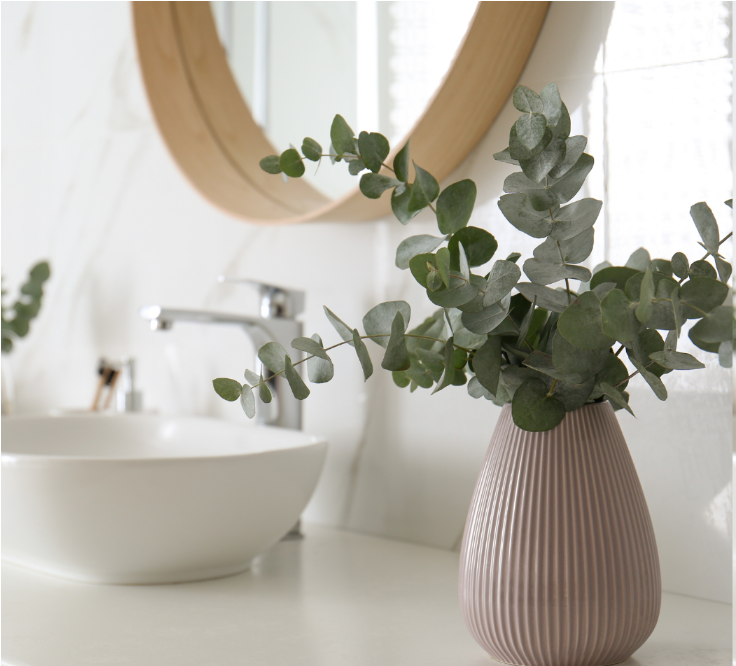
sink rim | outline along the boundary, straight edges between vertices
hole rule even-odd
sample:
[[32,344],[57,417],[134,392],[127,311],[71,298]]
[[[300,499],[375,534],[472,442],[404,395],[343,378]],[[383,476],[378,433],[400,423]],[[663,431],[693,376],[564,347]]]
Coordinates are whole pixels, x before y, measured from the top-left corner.
[[277,426],[263,425],[253,426],[241,425],[224,419],[202,416],[183,416],[152,414],[89,413],[50,412],[42,414],[28,414],[8,415],[2,416],[2,423],[30,421],[48,421],[59,420],[67,421],[101,419],[120,421],[131,419],[147,419],[155,421],[185,421],[210,422],[219,426],[223,425],[245,431],[254,431],[267,432],[271,436],[279,433],[299,441],[282,446],[251,451],[216,453],[199,452],[188,455],[108,455],[104,456],[94,455],[36,453],[32,452],[6,451],[4,441],[0,456],[2,467],[19,463],[49,461],[71,463],[81,462],[94,464],[117,463],[138,464],[147,463],[188,462],[192,463],[204,460],[221,460],[247,458],[255,456],[274,454],[283,451],[327,445],[328,441],[325,437],[308,433],[301,430],[293,430]]

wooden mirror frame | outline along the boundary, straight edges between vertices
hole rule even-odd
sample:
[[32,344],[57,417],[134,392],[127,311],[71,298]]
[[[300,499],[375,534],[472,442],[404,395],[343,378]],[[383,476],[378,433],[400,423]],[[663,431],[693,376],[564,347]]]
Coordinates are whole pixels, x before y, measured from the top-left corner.
[[[262,157],[280,152],[272,147],[253,118],[231,73],[208,2],[166,1],[141,1],[132,3],[135,34],[140,65],[147,93],[159,129],[177,164],[198,191],[219,208],[247,221],[265,224],[319,221],[363,221],[383,217],[391,212],[388,195],[376,200],[366,199],[356,187],[337,200],[330,200],[302,179],[290,179],[287,187],[280,178],[264,173],[258,165]],[[465,158],[491,126],[516,85],[536,41],[548,9],[549,2],[492,2],[481,2],[447,75],[408,135],[412,140],[412,158],[440,181],[447,177]],[[406,138],[397,144],[387,162],[404,145]]]

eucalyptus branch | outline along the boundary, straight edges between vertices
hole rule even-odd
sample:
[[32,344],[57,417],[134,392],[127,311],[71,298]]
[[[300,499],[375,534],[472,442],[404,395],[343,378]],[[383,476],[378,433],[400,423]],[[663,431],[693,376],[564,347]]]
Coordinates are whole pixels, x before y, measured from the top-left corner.
[[[297,178],[304,174],[304,159],[321,163],[321,157],[348,162],[351,175],[360,175],[360,192],[372,200],[390,193],[392,211],[402,224],[408,224],[422,208],[429,208],[436,216],[441,236],[422,234],[403,239],[396,253],[398,267],[409,270],[431,299],[455,305],[438,310],[412,333],[405,333],[412,310],[405,301],[380,303],[364,316],[365,337],[327,311],[328,317],[342,337],[352,335],[366,377],[370,361],[363,338],[389,338],[382,367],[415,367],[422,351],[395,344],[405,337],[445,344],[444,370],[449,371],[453,349],[461,349],[472,361],[474,377],[466,383],[472,398],[489,397],[487,386],[515,381],[516,362],[533,354],[539,364],[552,364],[562,376],[587,370],[596,375],[595,360],[585,352],[607,346],[607,366],[614,376],[628,375],[617,388],[653,364],[653,360],[632,373],[620,358],[625,344],[614,351],[614,339],[628,339],[632,308],[642,326],[642,347],[661,341],[662,303],[671,306],[679,327],[681,317],[676,292],[658,298],[653,273],[663,269],[644,247],[637,250],[623,266],[605,266],[591,281],[592,286],[608,282],[616,285],[600,298],[592,291],[579,293],[579,307],[571,307],[575,299],[570,282],[584,272],[579,264],[592,253],[592,230],[603,204],[593,198],[576,198],[595,162],[584,150],[588,139],[570,135],[570,116],[555,83],[551,83],[539,94],[521,85],[513,93],[513,104],[522,114],[510,131],[508,147],[493,157],[522,169],[506,178],[498,205],[503,215],[516,229],[541,242],[529,267],[515,265],[522,255],[515,253],[495,263],[485,278],[454,269],[447,275],[458,254],[442,244],[462,245],[470,268],[488,263],[498,248],[496,237],[471,221],[478,188],[468,178],[442,188],[432,175],[415,164],[413,183],[408,180],[411,162],[408,141],[388,165],[391,148],[387,138],[377,132],[355,132],[339,114],[332,121],[328,154],[313,138],[305,137],[300,150],[293,147],[260,160],[263,171]],[[709,278],[683,287],[684,308],[691,319],[701,319],[687,333],[694,344],[707,352],[732,340],[732,309],[725,305],[729,285]],[[544,371],[529,366],[513,398],[502,392],[496,404],[513,400],[513,422],[522,429],[549,430],[560,423],[566,412],[561,396],[566,390],[564,379],[548,387]],[[692,205],[690,213],[706,251],[701,263],[712,257],[722,279],[733,270],[717,249],[734,234],[720,238],[717,221],[705,202]],[[401,387],[442,389],[463,383],[466,372],[461,366],[458,377],[447,371],[437,380],[440,354],[431,353],[433,372],[395,372],[394,381]],[[694,357],[667,347],[653,356],[662,366],[691,370],[702,365]],[[469,349],[432,337],[444,334],[450,308],[453,314],[451,330],[477,335]],[[520,324],[497,306],[516,286],[513,307],[532,305]],[[669,262],[681,286],[692,275],[687,257],[678,251]],[[307,357],[288,367],[325,355],[316,336],[314,344],[298,343]],[[228,400],[244,385],[222,378],[223,397]],[[537,333],[527,340],[536,306],[550,313],[538,319]],[[594,382],[582,404],[596,402],[603,380]],[[284,368],[295,397],[302,399],[308,394]],[[319,365],[314,371],[315,383],[329,380],[333,373]],[[256,414],[251,395],[247,395],[246,416]],[[667,395],[653,380],[650,385],[661,400]],[[447,300],[433,298],[434,291],[452,294]],[[262,381],[247,370],[248,376],[265,392]],[[502,333],[496,330],[498,316],[505,325]],[[523,267],[529,282],[519,285]],[[327,348],[327,352],[352,341],[347,340]],[[634,293],[626,287],[634,276]],[[616,395],[615,408],[625,407]],[[475,289],[464,287],[479,282]]]
[[[446,344],[446,341],[429,336],[425,336],[406,333],[404,337],[431,341]],[[251,388],[256,388],[260,386],[265,382],[277,376],[282,375],[285,371],[285,369],[277,372],[274,372],[262,382],[252,385]],[[323,349],[327,352],[347,344],[351,344],[354,340],[345,340]],[[390,334],[373,334],[369,335],[358,336],[360,340],[379,338],[386,337],[390,337]],[[313,358],[320,358],[313,354],[293,363],[293,367],[304,363]],[[462,350],[469,354],[473,353],[475,350],[469,349],[453,342],[453,347]]]

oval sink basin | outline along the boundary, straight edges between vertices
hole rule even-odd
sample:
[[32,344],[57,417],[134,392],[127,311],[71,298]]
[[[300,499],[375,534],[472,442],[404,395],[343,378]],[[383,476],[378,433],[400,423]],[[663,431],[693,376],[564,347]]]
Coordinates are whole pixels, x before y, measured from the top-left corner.
[[7,561],[54,575],[84,582],[142,584],[183,582],[225,576],[246,570],[254,557],[278,541],[295,524],[315,489],[326,455],[326,441],[300,432],[272,427],[249,427],[209,418],[187,418],[146,415],[86,415],[80,416],[2,417],[2,557]]

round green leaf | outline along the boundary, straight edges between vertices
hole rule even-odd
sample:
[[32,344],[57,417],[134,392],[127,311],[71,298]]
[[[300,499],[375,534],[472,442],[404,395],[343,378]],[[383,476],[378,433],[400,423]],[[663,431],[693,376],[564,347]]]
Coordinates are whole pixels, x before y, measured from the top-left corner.
[[557,325],[558,330],[567,341],[579,348],[591,350],[610,347],[614,341],[603,333],[601,307],[600,301],[594,292],[590,291],[582,294],[571,303],[560,316]]
[[235,380],[226,378],[218,378],[213,380],[213,387],[217,394],[222,398],[228,401],[235,401],[239,399],[242,393],[243,389],[242,385]]
[[450,240],[448,246],[450,253],[452,270],[459,270],[460,266],[460,262],[458,245],[461,241],[465,251],[467,260],[470,267],[482,266],[492,258],[498,246],[498,244],[494,236],[485,230],[477,227],[464,227],[454,234]]
[[362,131],[359,136],[358,143],[361,157],[367,168],[373,172],[378,173],[382,167],[384,162],[390,151],[390,146],[386,137],[379,133]]
[[306,158],[317,163],[321,158],[322,154],[322,148],[320,144],[312,138],[306,137],[303,142],[302,147],[302,152]]
[[443,234],[451,234],[456,232],[467,225],[473,211],[477,193],[476,184],[469,178],[455,183],[444,189],[439,196],[436,207],[438,227]]
[[564,405],[553,396],[547,396],[548,391],[544,383],[539,379],[528,379],[516,390],[512,402],[512,417],[516,425],[523,430],[534,432],[548,431],[557,426],[563,419],[566,413]]
[[280,157],[276,155],[272,155],[263,158],[259,162],[261,169],[270,174],[279,174],[283,171],[280,165]]
[[280,169],[288,176],[297,178],[302,176],[305,171],[305,167],[301,157],[296,149],[290,148],[282,153],[279,162]]

